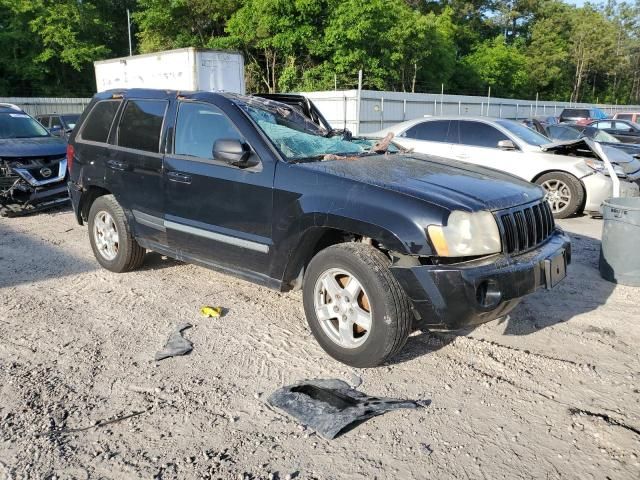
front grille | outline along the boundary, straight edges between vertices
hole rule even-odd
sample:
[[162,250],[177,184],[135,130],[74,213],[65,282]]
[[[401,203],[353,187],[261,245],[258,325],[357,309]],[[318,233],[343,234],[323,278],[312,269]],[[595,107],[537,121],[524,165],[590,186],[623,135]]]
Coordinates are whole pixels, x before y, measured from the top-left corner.
[[500,228],[504,253],[517,254],[525,252],[545,242],[554,231],[555,225],[551,209],[546,201],[542,201],[538,203],[526,205],[499,212],[496,215]]
[[[60,160],[48,162],[41,166],[39,165],[33,168],[29,167],[27,169],[32,176],[38,181],[42,181],[57,177],[59,173],[59,164]],[[48,168],[51,172],[51,174],[45,177],[42,173],[43,168]]]

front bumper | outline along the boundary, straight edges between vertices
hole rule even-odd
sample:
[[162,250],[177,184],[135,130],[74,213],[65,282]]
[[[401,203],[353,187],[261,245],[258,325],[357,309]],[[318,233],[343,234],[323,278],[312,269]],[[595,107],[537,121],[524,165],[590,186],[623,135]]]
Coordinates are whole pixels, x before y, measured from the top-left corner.
[[[585,186],[586,198],[584,210],[588,212],[597,212],[601,211],[601,206],[603,202],[613,196],[613,183],[610,177],[600,174],[593,174],[580,179]],[[640,191],[638,183],[620,179],[620,197],[635,197],[640,196]]]
[[[400,267],[392,266],[391,270],[411,300],[420,320],[420,325],[454,330],[483,323],[506,315],[517,305],[522,297],[548,285],[548,260],[564,252],[567,265],[571,262],[571,244],[568,236],[560,230],[556,230],[546,243],[531,251],[514,257],[499,255],[474,261],[451,265],[424,265],[408,267]],[[489,303],[483,294],[487,290],[493,295]]]

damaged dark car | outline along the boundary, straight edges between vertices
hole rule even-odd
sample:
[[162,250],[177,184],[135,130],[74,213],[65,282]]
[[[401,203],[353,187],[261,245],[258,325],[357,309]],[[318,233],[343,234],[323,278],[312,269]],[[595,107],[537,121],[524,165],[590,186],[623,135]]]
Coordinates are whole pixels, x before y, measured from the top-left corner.
[[377,141],[362,139],[324,127],[296,106],[269,99],[216,92],[180,92],[134,89],[102,92],[94,97],[71,136],[68,154],[70,175],[69,189],[77,221],[88,224],[89,241],[99,264],[118,274],[141,267],[147,249],[223,272],[281,291],[300,288],[309,329],[326,353],[346,364],[358,367],[377,366],[399,353],[415,328],[461,329],[508,315],[524,296],[543,288],[551,289],[563,279],[572,256],[569,237],[557,227],[541,187],[492,169],[410,152],[394,146],[389,136]]
[[68,193],[66,183],[67,166],[66,155],[66,141],[49,133],[42,125],[15,105],[7,104],[0,104],[0,216],[16,216],[44,209],[68,201]]

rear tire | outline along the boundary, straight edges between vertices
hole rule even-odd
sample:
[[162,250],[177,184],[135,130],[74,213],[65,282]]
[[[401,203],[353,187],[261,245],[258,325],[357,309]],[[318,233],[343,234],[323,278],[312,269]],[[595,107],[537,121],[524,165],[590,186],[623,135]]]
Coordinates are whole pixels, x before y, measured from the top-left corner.
[[412,327],[413,316],[409,299],[389,269],[389,259],[381,252],[368,245],[357,243],[346,243],[329,247],[321,251],[311,261],[304,275],[303,298],[307,322],[314,336],[322,348],[331,356],[341,362],[354,367],[371,367],[379,365],[398,353],[404,346]]
[[135,270],[142,264],[146,250],[138,244],[133,235],[125,214],[123,210],[113,195],[104,195],[96,199],[91,206],[88,217],[88,223],[90,242],[94,255],[99,263],[106,269],[116,273],[121,273]]
[[551,208],[554,218],[562,219],[574,215],[582,208],[585,197],[585,193],[581,183],[577,178],[570,174],[562,172],[549,172],[539,177],[535,183],[543,187],[547,193],[545,197]]

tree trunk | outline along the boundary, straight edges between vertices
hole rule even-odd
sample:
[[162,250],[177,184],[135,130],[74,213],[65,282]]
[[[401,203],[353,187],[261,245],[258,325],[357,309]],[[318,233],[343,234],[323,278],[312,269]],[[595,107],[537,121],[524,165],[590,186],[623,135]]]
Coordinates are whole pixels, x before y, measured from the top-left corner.
[[414,71],[412,80],[411,93],[415,93],[415,89],[417,74],[417,62],[414,62]]
[[276,55],[277,57],[276,51],[272,52],[272,66],[271,70],[272,76],[272,88],[271,93],[276,93],[277,88],[276,81]]

